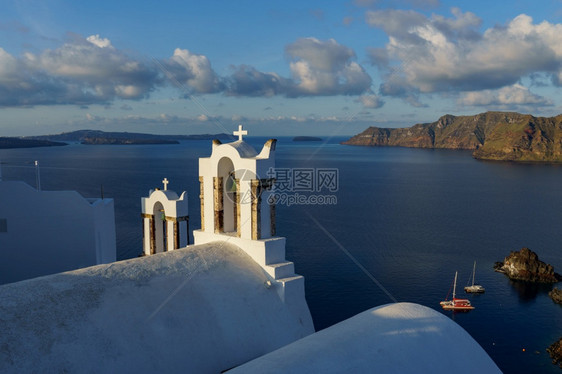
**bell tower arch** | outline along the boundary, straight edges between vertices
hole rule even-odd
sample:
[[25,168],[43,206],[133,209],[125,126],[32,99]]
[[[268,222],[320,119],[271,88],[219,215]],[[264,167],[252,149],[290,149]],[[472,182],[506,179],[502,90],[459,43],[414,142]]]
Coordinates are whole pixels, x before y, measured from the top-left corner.
[[184,247],[189,244],[189,222],[187,193],[184,191],[180,198],[175,191],[168,190],[169,179],[165,178],[162,182],[164,186],[163,191],[157,188],[149,192],[149,197],[141,197],[141,204],[143,223],[143,255],[149,255],[169,251]]

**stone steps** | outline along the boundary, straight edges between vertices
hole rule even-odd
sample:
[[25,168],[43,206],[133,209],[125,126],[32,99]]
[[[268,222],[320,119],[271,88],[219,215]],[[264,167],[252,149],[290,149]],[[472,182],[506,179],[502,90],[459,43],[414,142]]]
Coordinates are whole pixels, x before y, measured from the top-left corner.
[[287,278],[294,275],[294,262],[285,261],[267,265],[266,264],[265,269],[276,281],[283,278]]
[[290,277],[281,278],[276,280],[277,284],[278,284],[277,291],[279,295],[284,302],[289,303],[295,302],[304,295],[304,277],[300,275],[293,273]]
[[285,284],[289,282],[293,282],[299,280],[304,279],[303,275],[293,274],[293,276],[288,277],[275,280],[278,282]]

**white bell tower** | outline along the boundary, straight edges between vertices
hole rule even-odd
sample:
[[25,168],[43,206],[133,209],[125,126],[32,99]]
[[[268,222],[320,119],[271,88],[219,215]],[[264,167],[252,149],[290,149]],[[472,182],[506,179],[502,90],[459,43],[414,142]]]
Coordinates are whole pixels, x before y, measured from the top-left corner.
[[267,175],[267,171],[275,166],[275,139],[268,139],[259,155],[253,147],[244,141],[242,137],[248,134],[240,125],[233,135],[238,135],[238,140],[231,143],[223,144],[217,140],[213,140],[213,150],[211,157],[199,158],[199,181],[201,185],[201,232],[208,234],[215,234],[215,240],[223,240],[232,236],[244,239],[255,240],[275,237],[275,206],[268,201],[272,192],[273,180],[259,177]]
[[294,273],[294,264],[285,260],[285,238],[276,236],[275,221],[275,206],[271,199],[274,180],[266,177],[269,169],[275,167],[275,157],[276,139],[266,141],[259,155],[254,148],[242,139],[248,133],[240,127],[234,133],[239,140],[224,144],[217,140],[213,140],[211,157],[199,158],[200,201],[201,207],[201,229],[193,231],[195,245],[216,241],[226,241],[238,246],[248,254],[280,285],[278,291],[284,300],[304,297],[304,278]]
[[189,227],[188,204],[187,194],[184,190],[180,198],[175,191],[168,190],[169,181],[164,177],[163,184],[164,190],[157,189],[149,191],[149,197],[141,197],[141,204],[143,223],[143,255],[149,255],[169,251],[184,247],[189,244]]
[[217,234],[216,240],[223,240],[225,235],[251,240],[267,239],[275,236],[275,206],[268,203],[271,192],[273,180],[259,177],[266,175],[269,168],[273,168],[275,164],[274,155],[276,140],[272,139],[266,142],[260,154],[255,151],[253,147],[244,141],[242,136],[248,133],[239,126],[239,130],[233,133],[239,136],[239,140],[231,143],[221,144],[219,140],[214,140],[211,157],[199,159],[199,171],[201,187],[201,231],[210,234]]

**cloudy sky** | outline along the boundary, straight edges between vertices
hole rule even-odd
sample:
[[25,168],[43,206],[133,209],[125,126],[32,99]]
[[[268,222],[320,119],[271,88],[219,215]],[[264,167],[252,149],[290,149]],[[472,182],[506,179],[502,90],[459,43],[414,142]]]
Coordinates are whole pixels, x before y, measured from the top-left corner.
[[3,0],[0,15],[0,136],[46,134],[83,129],[178,134],[231,132],[241,122],[253,135],[274,136],[306,134],[331,135],[355,134],[369,126],[398,127],[437,120],[442,114],[474,114],[490,110],[517,111],[545,117],[562,113],[562,0],[521,1],[484,1],[412,0],[284,1],[209,0],[139,1]]

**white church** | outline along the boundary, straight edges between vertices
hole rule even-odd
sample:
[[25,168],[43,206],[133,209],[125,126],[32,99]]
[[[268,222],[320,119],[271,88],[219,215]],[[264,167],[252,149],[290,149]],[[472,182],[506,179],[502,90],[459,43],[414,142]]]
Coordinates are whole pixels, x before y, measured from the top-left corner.
[[188,206],[186,192],[179,195],[168,188],[168,179],[163,180],[163,189],[150,190],[148,197],[142,198],[143,257],[91,267],[0,286],[0,372],[31,372],[244,373],[325,373],[374,372],[417,373],[421,372],[500,373],[498,367],[466,331],[441,313],[417,304],[397,303],[376,307],[322,331],[315,332],[305,297],[303,276],[295,274],[293,263],[285,259],[285,238],[278,236],[275,227],[275,206],[267,203],[273,180],[258,178],[275,165],[275,139],[267,141],[259,153],[242,138],[248,133],[239,127],[236,141],[224,144],[213,140],[211,156],[199,159],[201,229],[193,232],[194,244],[188,244]]

